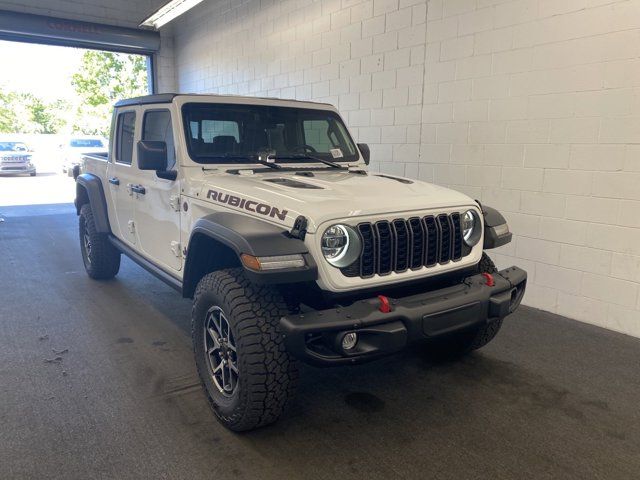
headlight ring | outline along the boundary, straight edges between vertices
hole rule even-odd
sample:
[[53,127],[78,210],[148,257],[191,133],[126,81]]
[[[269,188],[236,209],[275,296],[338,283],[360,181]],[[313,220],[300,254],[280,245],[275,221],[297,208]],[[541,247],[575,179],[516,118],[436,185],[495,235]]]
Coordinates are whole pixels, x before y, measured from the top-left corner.
[[338,268],[343,268],[353,263],[360,256],[362,248],[360,237],[356,230],[347,225],[341,224],[336,224],[328,227],[324,232],[321,238],[321,250],[324,257],[328,263]]
[[481,237],[481,231],[482,223],[476,211],[470,209],[462,214],[461,219],[463,239],[466,245],[473,247],[478,243]]

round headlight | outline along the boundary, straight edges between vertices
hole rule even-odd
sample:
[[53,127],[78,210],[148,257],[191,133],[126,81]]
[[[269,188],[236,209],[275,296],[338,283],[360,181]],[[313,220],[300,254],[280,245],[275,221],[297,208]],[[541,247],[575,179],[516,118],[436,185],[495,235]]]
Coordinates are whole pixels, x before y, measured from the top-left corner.
[[358,233],[352,228],[346,225],[336,224],[327,228],[323,234],[321,240],[321,248],[323,255],[328,262],[335,267],[342,268],[352,264],[359,256],[361,252],[361,242]]
[[464,242],[469,246],[472,247],[477,244],[480,238],[480,234],[481,224],[480,220],[477,214],[474,210],[467,210],[462,216],[462,229]]

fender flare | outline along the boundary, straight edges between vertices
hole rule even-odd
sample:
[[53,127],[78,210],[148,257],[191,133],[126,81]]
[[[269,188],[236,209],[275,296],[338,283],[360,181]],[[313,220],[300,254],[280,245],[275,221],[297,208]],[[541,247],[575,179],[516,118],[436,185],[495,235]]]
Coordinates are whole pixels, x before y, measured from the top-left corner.
[[507,222],[503,215],[497,210],[491,207],[485,205],[481,205],[481,209],[484,217],[484,236],[483,249],[491,249],[499,247],[509,243],[512,239],[512,234],[508,229]]
[[80,174],[76,179],[76,197],[74,202],[78,216],[83,203],[90,203],[97,231],[100,233],[111,233],[105,194],[102,185],[101,180],[95,175],[88,173]]
[[240,256],[245,253],[257,257],[301,254],[305,258],[306,266],[301,268],[266,271],[257,271],[249,269],[243,265],[246,274],[252,282],[263,284],[280,284],[312,281],[317,279],[317,266],[303,241],[297,238],[291,237],[287,230],[259,219],[237,213],[225,212],[217,212],[201,218],[196,221],[192,229],[187,249],[187,257],[184,269],[183,290],[183,296],[189,296],[199,279],[193,279],[197,274],[197,255],[193,255],[194,239],[204,235],[233,250],[241,265]]

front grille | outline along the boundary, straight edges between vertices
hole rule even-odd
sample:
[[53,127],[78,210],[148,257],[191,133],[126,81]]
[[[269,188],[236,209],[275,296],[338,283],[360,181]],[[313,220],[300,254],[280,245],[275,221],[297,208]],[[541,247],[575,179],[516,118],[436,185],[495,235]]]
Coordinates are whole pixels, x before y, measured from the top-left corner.
[[4,157],[0,157],[0,160],[4,163],[23,163],[27,161],[29,159],[25,156],[2,156]]
[[414,217],[407,219],[396,219],[390,222],[385,220],[372,223],[362,223],[356,226],[362,242],[362,255],[353,264],[341,269],[342,273],[349,278],[359,276],[365,278],[375,275],[386,275],[392,272],[400,273],[410,269],[414,270],[460,260],[463,254],[461,220],[458,212],[447,215],[443,214],[434,216]]

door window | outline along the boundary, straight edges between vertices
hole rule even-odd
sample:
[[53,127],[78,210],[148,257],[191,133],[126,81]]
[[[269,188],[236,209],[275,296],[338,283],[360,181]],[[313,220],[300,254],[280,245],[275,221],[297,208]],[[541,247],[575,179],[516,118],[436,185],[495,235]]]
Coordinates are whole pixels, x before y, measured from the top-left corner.
[[134,139],[135,127],[135,112],[126,112],[118,115],[116,146],[116,162],[130,165],[132,162]]
[[143,131],[142,140],[157,141],[162,141],[166,143],[167,149],[167,170],[171,170],[175,167],[176,161],[175,146],[172,128],[171,115],[169,110],[152,110],[145,113],[143,124]]

